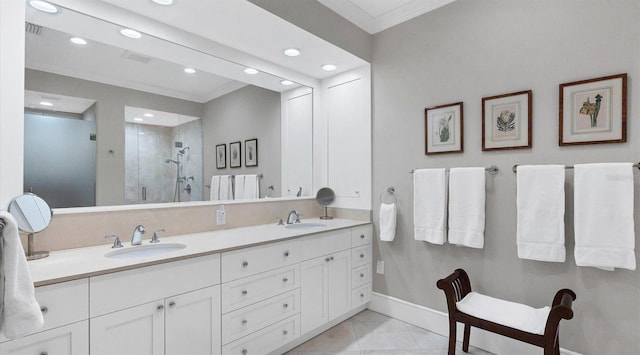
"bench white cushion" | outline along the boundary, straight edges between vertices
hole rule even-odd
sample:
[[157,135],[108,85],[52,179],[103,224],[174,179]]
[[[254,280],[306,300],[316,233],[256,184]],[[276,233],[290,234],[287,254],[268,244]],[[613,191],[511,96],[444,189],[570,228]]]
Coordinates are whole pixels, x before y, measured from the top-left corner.
[[550,307],[546,307],[537,309],[529,306],[513,302],[502,300],[474,292],[471,292],[456,304],[458,310],[472,316],[531,333],[543,335],[548,315],[550,311]]

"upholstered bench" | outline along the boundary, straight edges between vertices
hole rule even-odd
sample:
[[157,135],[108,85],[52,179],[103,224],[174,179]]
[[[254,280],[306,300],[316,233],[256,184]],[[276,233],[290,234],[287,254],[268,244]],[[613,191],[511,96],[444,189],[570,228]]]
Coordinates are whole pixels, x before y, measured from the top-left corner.
[[468,352],[470,332],[472,326],[538,346],[544,349],[544,355],[559,355],[559,344],[558,327],[561,319],[569,319],[573,318],[572,303],[577,297],[572,290],[564,289],[557,292],[551,306],[538,309],[525,305],[495,298],[471,291],[471,285],[467,273],[461,269],[457,269],[449,276],[437,281],[437,287],[445,292],[450,322],[448,354],[455,355],[456,335],[456,322],[464,323],[463,351]]

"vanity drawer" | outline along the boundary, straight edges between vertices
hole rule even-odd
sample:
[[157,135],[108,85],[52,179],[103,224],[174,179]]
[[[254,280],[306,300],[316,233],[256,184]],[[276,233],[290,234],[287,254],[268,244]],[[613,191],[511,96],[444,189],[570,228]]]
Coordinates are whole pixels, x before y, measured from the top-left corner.
[[356,247],[371,243],[373,236],[373,230],[372,225],[368,225],[355,227],[351,229],[351,246]]
[[237,355],[241,355],[268,354],[273,351],[298,338],[300,334],[300,318],[298,314],[293,316],[254,333],[222,347],[222,354]]
[[35,295],[44,317],[44,326],[38,331],[42,331],[58,327],[63,325],[85,320],[89,318],[89,284],[88,279],[82,279],[39,287],[35,289]]
[[322,233],[306,237],[300,240],[300,242],[302,261],[348,249],[351,247],[351,233],[350,229],[345,229]]
[[352,301],[351,299],[352,308],[355,308],[364,304],[370,301],[371,297],[372,289],[372,285],[373,284],[369,283],[353,290],[352,293]]
[[224,324],[222,331],[222,343],[225,344],[252,333],[278,321],[293,315],[299,312],[300,292],[298,288],[296,290],[271,298],[226,314],[222,316],[222,324]]
[[368,244],[357,248],[352,249],[352,268],[358,267],[367,264],[371,264],[372,256],[372,245]]
[[214,254],[205,256],[134,269],[90,278],[89,288],[90,292],[90,317],[94,317],[126,308],[132,307],[164,298],[219,284],[220,275],[220,254]]
[[233,251],[223,253],[221,257],[222,273],[222,282],[226,282],[253,275],[274,269],[283,267],[301,262],[298,243],[297,239],[273,244],[259,246]]
[[279,269],[234,281],[222,284],[222,313],[226,313],[247,305],[261,301],[265,299],[294,289],[299,287],[300,265],[296,265]]
[[83,321],[20,338],[0,344],[0,355],[35,355],[39,354],[64,355],[84,355],[89,354],[89,320]]
[[352,269],[352,278],[351,276],[352,284],[352,288],[355,288],[371,282],[371,264],[365,264],[365,265]]

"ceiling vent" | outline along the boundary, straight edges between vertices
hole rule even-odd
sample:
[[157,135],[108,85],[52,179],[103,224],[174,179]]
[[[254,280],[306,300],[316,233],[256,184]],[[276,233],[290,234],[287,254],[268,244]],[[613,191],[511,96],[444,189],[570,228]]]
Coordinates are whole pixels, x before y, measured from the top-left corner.
[[29,33],[35,35],[40,35],[42,31],[43,27],[42,26],[27,22],[25,22],[25,29],[26,33]]
[[121,56],[123,58],[138,62],[145,64],[149,64],[153,59],[153,58],[142,55],[126,50],[125,50]]

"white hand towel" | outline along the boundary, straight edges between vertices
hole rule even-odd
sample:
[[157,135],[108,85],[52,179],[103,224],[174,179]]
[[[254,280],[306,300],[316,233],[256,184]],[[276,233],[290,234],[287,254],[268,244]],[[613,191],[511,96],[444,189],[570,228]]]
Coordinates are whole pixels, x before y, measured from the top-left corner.
[[414,171],[414,239],[442,245],[445,241],[446,237],[445,233],[446,213],[446,176],[445,169],[420,169]]
[[387,241],[391,242],[395,239],[396,219],[396,207],[395,203],[388,204],[384,203],[381,203],[380,208],[379,220],[380,230],[380,235],[379,237],[381,241]]
[[231,188],[230,175],[221,175],[220,177],[220,181],[218,193],[218,200],[227,200],[231,199],[230,196],[232,195]]
[[565,210],[565,194],[564,190],[565,176],[565,167],[561,165],[542,165],[538,166],[517,166],[517,240],[518,258],[551,262],[564,262],[566,257],[564,216]]
[[214,201],[219,200],[220,182],[221,182],[220,175],[213,175],[211,179],[210,188],[210,201]]
[[574,222],[575,244],[574,256],[578,266],[588,266],[611,270],[616,267],[635,270],[636,264],[634,249],[635,245],[634,222],[634,192],[633,169],[631,163],[605,163],[603,164],[587,164],[575,165],[574,190]]
[[451,168],[449,174],[449,200],[448,237],[449,243],[475,248],[483,248],[484,244],[485,212],[485,168],[479,167],[477,168]]
[[35,291],[29,268],[19,236],[16,222],[12,215],[7,212],[0,211],[0,217],[4,220],[6,225],[2,233],[3,254],[2,259],[2,280],[4,284],[4,291],[2,295],[2,312],[0,316],[0,328],[7,338],[17,338],[36,331],[42,327],[44,323],[43,317],[34,295]]
[[257,199],[259,195],[259,186],[258,188],[259,179],[256,174],[252,174],[248,175],[245,175],[244,182],[244,188],[243,199]]
[[245,179],[245,175],[235,175],[234,182],[234,200],[240,200],[244,199]]

